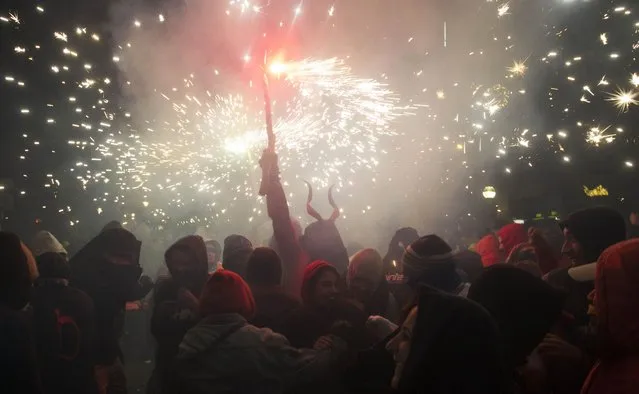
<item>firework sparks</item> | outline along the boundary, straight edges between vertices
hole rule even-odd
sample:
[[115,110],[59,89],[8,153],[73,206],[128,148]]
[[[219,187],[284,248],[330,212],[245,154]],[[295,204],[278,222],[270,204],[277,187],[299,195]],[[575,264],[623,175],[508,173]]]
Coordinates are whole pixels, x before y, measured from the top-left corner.
[[615,107],[619,109],[622,112],[627,112],[631,104],[632,105],[638,105],[639,101],[636,99],[639,93],[634,91],[626,91],[619,89],[613,94],[609,94],[610,97],[606,100],[613,102]]

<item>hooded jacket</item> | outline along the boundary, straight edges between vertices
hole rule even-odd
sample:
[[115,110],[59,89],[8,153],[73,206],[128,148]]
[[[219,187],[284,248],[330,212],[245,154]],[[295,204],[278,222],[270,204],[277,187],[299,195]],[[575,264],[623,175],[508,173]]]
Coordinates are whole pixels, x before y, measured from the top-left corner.
[[511,223],[501,228],[497,233],[501,244],[503,248],[503,256],[509,256],[512,250],[519,244],[527,242],[528,236],[524,226],[521,224],[515,223]]
[[561,292],[541,280],[522,270],[513,266],[505,265],[497,265],[487,269],[472,285],[469,291],[468,298],[482,305],[494,318],[500,329],[504,342],[508,364],[511,368],[513,373],[515,368],[526,363],[527,358],[536,347],[559,318],[561,313],[564,296]]
[[382,258],[376,250],[372,249],[363,249],[351,257],[347,274],[347,282],[350,289],[353,280],[359,279],[364,280],[374,287],[374,291],[364,305],[364,311],[368,316],[377,315],[381,316],[393,322],[398,322],[399,318],[399,308],[395,299],[391,292],[383,274],[383,263]]
[[188,332],[179,346],[177,361],[178,385],[175,390],[175,394],[248,393],[283,393],[300,387],[320,382],[331,375],[331,369],[335,364],[339,355],[345,350],[345,346],[338,338],[334,338],[334,347],[329,350],[316,351],[308,349],[299,350],[291,347],[285,337],[268,329],[261,329],[248,324],[244,318],[237,314],[209,315]]
[[315,305],[312,301],[312,291],[318,277],[323,272],[329,270],[337,274],[336,270],[331,264],[321,261],[317,261],[307,266],[303,276],[302,293],[303,307],[293,313],[286,326],[283,333],[294,347],[305,348],[310,348],[319,337],[333,333],[334,326],[346,323],[348,329],[338,335],[347,340],[351,346],[358,347],[362,342],[368,340],[365,334],[365,324],[368,316],[357,307],[341,297],[336,297],[329,305],[323,306]]
[[595,283],[595,305],[597,312],[597,337],[600,348],[600,357],[583,386],[582,394],[627,394],[639,392],[639,316],[637,312],[639,308],[639,240],[633,239],[615,245],[607,249],[598,259]]
[[45,253],[50,252],[61,254],[66,256],[68,254],[66,250],[62,244],[58,241],[56,237],[47,231],[39,231],[36,235],[32,243],[32,250],[35,257],[37,257]]
[[499,240],[493,234],[489,234],[481,239],[476,245],[475,248],[476,252],[481,256],[482,263],[484,267],[489,267],[495,264],[503,262],[505,260],[502,254],[499,249]]
[[[617,212],[611,209],[603,207],[597,207],[576,212],[572,214],[564,221],[559,224],[562,229],[568,229],[575,238],[581,244],[587,262],[594,262],[606,248],[625,239],[626,233],[624,218]],[[564,309],[574,317],[576,325],[585,326],[589,320],[587,313],[588,303],[587,298],[594,287],[594,279],[595,263],[590,263],[578,267],[564,268],[559,268],[548,273],[547,280],[550,284],[563,290],[568,293]]]
[[[156,357],[156,378],[162,379],[168,373],[168,369],[175,358],[179,344],[187,331],[197,323],[198,312],[182,305],[178,300],[181,287],[188,285],[180,283],[173,276],[159,281],[156,285],[153,302],[153,309],[151,321],[151,332],[157,342]],[[177,249],[181,249],[190,252],[192,256],[193,272],[199,272],[201,279],[199,283],[195,283],[190,290],[197,299],[208,277],[208,261],[205,243],[200,236],[191,235],[183,238],[174,243],[165,253],[165,261],[169,271],[175,274],[175,269],[171,265],[170,254]]]
[[[140,299],[144,295],[138,282],[142,270],[139,264],[139,257],[141,244],[133,234],[123,229],[110,229],[102,232],[94,238],[75,255],[70,260],[71,273],[70,284],[83,291],[91,297],[95,308],[95,348],[96,365],[112,365],[121,354],[119,342],[123,327],[123,316],[126,302]],[[132,265],[117,265],[109,263],[106,259],[107,256],[125,256],[134,260]]]
[[69,270],[67,261],[60,253],[48,252],[39,256],[37,260],[41,275],[33,291],[32,306],[36,344],[43,386],[47,393],[74,394],[97,393],[97,386],[94,373],[94,307],[91,298],[85,293],[68,285]]
[[494,394],[510,393],[511,384],[504,358],[499,331],[488,312],[473,301],[445,293],[430,287],[422,287],[420,291],[417,316],[414,328],[409,356],[404,366],[398,389],[398,393],[477,394],[489,393]]

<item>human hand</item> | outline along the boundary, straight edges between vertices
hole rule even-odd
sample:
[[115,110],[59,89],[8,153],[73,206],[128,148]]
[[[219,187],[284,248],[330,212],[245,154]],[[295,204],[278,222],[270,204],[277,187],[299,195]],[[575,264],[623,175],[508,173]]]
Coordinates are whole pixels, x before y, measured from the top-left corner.
[[567,342],[554,334],[547,334],[537,348],[540,355],[545,359],[552,359],[572,363],[579,363],[583,357],[583,352],[577,347]]
[[178,289],[178,303],[181,307],[193,310],[197,310],[199,307],[199,302],[197,298],[193,295],[191,291],[187,289],[182,287],[183,288]]
[[328,336],[323,336],[319,338],[318,338],[313,347],[314,350],[319,350],[317,351],[326,350],[332,348],[333,344],[333,339]]

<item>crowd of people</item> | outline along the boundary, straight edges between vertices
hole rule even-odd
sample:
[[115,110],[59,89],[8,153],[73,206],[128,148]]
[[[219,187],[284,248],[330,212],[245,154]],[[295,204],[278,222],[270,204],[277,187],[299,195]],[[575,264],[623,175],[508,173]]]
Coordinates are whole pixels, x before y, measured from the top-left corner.
[[412,227],[397,230],[384,256],[370,247],[349,255],[335,223],[340,213],[329,191],[333,214],[326,220],[313,208],[310,192],[306,211],[317,220],[302,230],[290,215],[274,152],[265,152],[261,161],[268,213],[273,225],[273,237],[268,247],[255,247],[245,236],[231,235],[221,244],[193,235],[177,240],[164,254],[166,270],[153,280],[143,274],[139,263],[141,242],[116,222],[111,223],[71,258],[53,235],[43,231],[28,246],[14,234],[0,231],[0,366],[2,393],[119,394],[128,392],[120,344],[127,302],[149,298],[151,307],[150,331],[156,343],[154,370],[146,385],[147,394],[268,393],[605,394],[639,394],[639,239],[633,239],[637,229],[635,215],[629,226],[619,212],[601,206],[576,212],[557,224],[557,232],[563,232],[563,244],[540,229],[513,223],[489,233],[467,249],[455,251],[436,234],[421,236]]

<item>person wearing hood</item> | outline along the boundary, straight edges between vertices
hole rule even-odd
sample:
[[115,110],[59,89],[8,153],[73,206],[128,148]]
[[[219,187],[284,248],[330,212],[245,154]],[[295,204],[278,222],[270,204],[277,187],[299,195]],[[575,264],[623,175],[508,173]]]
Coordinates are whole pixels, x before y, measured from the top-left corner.
[[121,363],[122,357],[119,341],[123,331],[125,306],[128,301],[139,300],[149,292],[152,286],[147,283],[143,285],[139,282],[142,269],[139,264],[141,242],[131,233],[121,227],[102,231],[68,261],[71,268],[70,284],[83,291],[91,297],[95,308],[95,359],[97,367],[97,377],[100,393],[126,393],[126,380]]
[[402,258],[403,275],[407,284],[414,292],[421,286],[427,285],[447,293],[463,296],[466,296],[469,287],[468,283],[463,282],[457,270],[452,250],[446,242],[436,235],[428,235],[420,238],[408,246]]
[[[504,347],[507,366],[511,377],[522,392],[536,392],[531,385],[540,386],[550,382],[532,381],[526,379],[528,369],[539,368],[541,376],[548,376],[552,371],[540,363],[539,354],[533,353],[535,349],[560,320],[563,302],[565,295],[542,280],[512,265],[496,265],[487,269],[470,287],[468,298],[483,306],[494,318],[500,330]],[[568,380],[571,371],[575,382],[584,377],[569,370],[567,374],[562,374],[564,380]]]
[[383,274],[383,261],[381,256],[375,249],[362,249],[351,257],[347,274],[347,282],[349,290],[351,296],[362,305],[365,313],[369,316],[381,316],[396,324],[399,320],[399,308],[395,299],[391,292]]
[[501,263],[505,261],[504,255],[502,250],[500,250],[499,239],[494,233],[490,233],[479,240],[475,246],[476,252],[481,256],[483,267],[489,267],[495,264]]
[[224,241],[223,260],[222,259],[224,269],[229,270],[236,273],[242,277],[245,278],[247,262],[253,251],[253,245],[246,237],[234,234],[227,237]]
[[34,257],[38,257],[45,253],[56,253],[62,255],[66,260],[68,257],[68,253],[64,247],[57,239],[54,235],[47,231],[41,231],[36,234],[33,241],[31,249],[33,253]]
[[148,392],[158,393],[164,391],[174,376],[171,367],[177,354],[179,344],[182,340],[186,332],[198,322],[198,301],[208,277],[208,261],[206,245],[200,236],[192,235],[183,238],[174,243],[165,253],[165,262],[171,277],[157,282],[153,303],[153,309],[151,321],[151,332],[157,343],[155,369],[149,381]]
[[506,225],[497,231],[497,236],[499,240],[500,249],[505,257],[509,256],[512,250],[519,244],[524,243],[528,241],[528,235],[526,229],[522,224],[515,223],[511,223]]
[[292,315],[283,333],[289,340],[294,347],[305,348],[311,347],[319,337],[336,332],[338,326],[343,330],[340,336],[349,342],[349,347],[358,348],[368,339],[362,333],[366,332],[365,327],[367,316],[361,309],[341,296],[341,281],[337,269],[329,263],[324,261],[315,261],[305,268],[301,294],[303,307]]
[[27,247],[22,243],[17,235],[6,232],[0,232],[0,380],[3,392],[12,393],[39,394],[43,393],[40,379],[31,319],[23,310],[30,300],[30,294],[32,286],[38,275],[37,267],[33,256]]
[[396,231],[389,244],[387,252],[383,259],[384,275],[395,274],[401,272],[401,260],[407,246],[418,239],[419,239],[419,234],[414,228],[408,227],[401,228]]
[[186,334],[179,347],[176,366],[178,379],[172,391],[176,394],[243,393],[285,393],[320,384],[330,377],[346,347],[339,338],[324,338],[316,343],[315,350],[293,348],[285,337],[267,328],[259,328],[248,323],[253,317],[255,304],[249,287],[239,275],[227,270],[221,270],[214,273],[208,281],[200,299],[200,313],[202,320]]
[[582,394],[630,394],[639,392],[639,317],[637,313],[639,306],[639,239],[632,239],[610,247],[601,254],[596,264],[595,293],[594,307],[596,312],[598,354],[598,361],[592,369],[582,388]]
[[255,313],[249,322],[258,328],[267,328],[279,333],[284,331],[288,321],[294,312],[301,308],[301,304],[299,300],[285,292],[282,286],[282,266],[281,259],[273,249],[258,246],[253,252],[248,260],[246,272],[246,280],[250,287],[255,301]]
[[401,327],[387,345],[387,349],[392,353],[395,361],[395,369],[391,384],[396,393],[403,394],[432,393],[479,394],[503,394],[510,393],[511,386],[505,361],[501,337],[498,328],[486,310],[474,302],[436,289],[429,286],[419,288],[419,296],[416,305],[410,310]]
[[94,342],[94,308],[92,299],[81,290],[68,286],[71,272],[65,255],[56,250],[41,254],[36,258],[40,275],[34,288],[32,306],[37,351],[43,387],[47,393],[72,394],[96,394],[98,390],[94,372],[95,367],[93,350]]
[[219,268],[221,264],[222,248],[218,241],[214,240],[209,240],[205,242],[207,252],[208,264],[208,269],[209,273],[213,273]]
[[562,289],[568,293],[565,308],[575,319],[575,323],[580,326],[586,326],[589,320],[587,313],[588,302],[587,297],[594,287],[596,262],[601,253],[610,246],[626,239],[626,227],[624,219],[617,211],[603,207],[597,207],[584,210],[573,213],[564,221],[560,223],[565,238],[562,253],[568,256],[571,261],[571,266],[567,268],[561,268],[551,271],[547,276],[548,283]]

